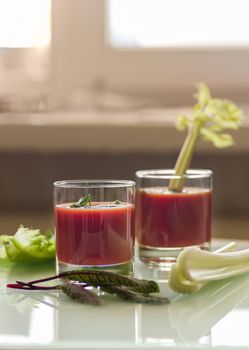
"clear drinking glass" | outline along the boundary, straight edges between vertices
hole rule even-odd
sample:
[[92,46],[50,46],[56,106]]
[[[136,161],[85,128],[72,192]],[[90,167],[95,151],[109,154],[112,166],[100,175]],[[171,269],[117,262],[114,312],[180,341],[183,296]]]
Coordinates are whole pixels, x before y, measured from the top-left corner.
[[[57,273],[79,269],[100,269],[125,274],[132,274],[133,270],[134,246],[135,227],[134,212],[135,185],[134,181],[119,180],[68,180],[64,181],[59,181],[54,183],[54,211],[55,221],[56,243]],[[78,203],[81,201],[82,206]]]
[[[190,170],[183,176],[176,176],[173,169],[167,170],[142,170],[136,172],[136,232],[139,248],[139,258],[144,262],[159,265],[169,266],[175,261],[178,254],[184,247],[193,246],[197,246],[205,249],[209,249],[211,236],[211,209],[212,187],[212,172],[209,170]],[[184,186],[180,192],[168,190],[170,181],[181,181]]]

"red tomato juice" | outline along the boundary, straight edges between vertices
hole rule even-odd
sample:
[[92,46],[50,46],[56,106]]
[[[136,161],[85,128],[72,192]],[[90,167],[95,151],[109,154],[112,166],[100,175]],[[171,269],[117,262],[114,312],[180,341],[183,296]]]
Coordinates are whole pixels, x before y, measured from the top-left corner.
[[123,263],[131,260],[133,256],[134,242],[134,206],[129,204],[114,206],[107,203],[92,203],[92,206],[81,208],[73,208],[68,204],[63,204],[55,206],[56,243],[57,257],[60,262],[77,265],[107,265]]
[[171,248],[184,247],[203,244],[210,241],[211,233],[211,191],[209,190],[194,188],[187,188],[184,192],[178,193],[169,192],[166,188],[149,188],[138,191],[136,195],[136,220],[138,240],[141,245],[152,247]]

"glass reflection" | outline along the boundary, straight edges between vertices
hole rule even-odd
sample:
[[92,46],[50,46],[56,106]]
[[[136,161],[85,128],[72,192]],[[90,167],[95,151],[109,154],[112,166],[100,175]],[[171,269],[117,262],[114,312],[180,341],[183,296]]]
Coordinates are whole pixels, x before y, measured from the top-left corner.
[[[148,278],[156,280],[159,284],[161,289],[161,294],[170,297],[171,303],[167,306],[160,306],[159,310],[156,306],[140,305],[137,309],[138,317],[138,342],[146,344],[162,344],[167,345],[192,344],[229,345],[230,343],[226,341],[227,337],[227,322],[231,321],[231,317],[237,317],[235,324],[244,320],[243,315],[237,307],[242,301],[249,297],[249,280],[247,274],[224,280],[210,283],[205,286],[199,291],[192,295],[175,295],[169,288],[167,284],[167,271],[161,270],[144,266],[137,271],[140,278]],[[249,340],[247,332],[244,327],[240,327],[240,342],[238,339],[238,344],[249,345]],[[238,320],[238,313],[240,316],[240,320]],[[219,332],[215,331],[219,328]],[[243,333],[241,329],[244,329]]]
[[54,340],[54,321],[56,302],[58,293],[54,291],[44,293],[39,291],[32,292],[10,289],[6,288],[6,284],[17,279],[22,279],[26,280],[33,279],[39,272],[39,276],[54,274],[54,267],[52,263],[48,264],[30,266],[26,264],[2,266],[0,270],[0,278],[1,282],[0,293],[1,296],[0,301],[0,344],[28,344],[32,343],[41,344],[51,344]]
[[55,324],[58,341],[63,342],[93,342],[114,342],[119,341],[126,342],[131,341],[134,343],[136,336],[135,304],[121,302],[113,296],[105,295],[102,299],[102,305],[98,306],[86,305],[71,301],[66,295],[60,294],[57,306]]
[[212,330],[214,326],[245,299],[248,297],[249,291],[249,284],[248,275],[243,275],[221,281],[212,282],[208,284],[195,294],[186,296],[181,296],[173,301],[169,306],[169,310],[170,320],[172,328],[177,329],[178,334],[184,339],[194,342],[200,337],[205,335]]
[[[249,280],[247,274],[228,279],[207,284],[199,291],[192,295],[177,295],[167,286],[167,270],[150,269],[146,266],[138,266],[137,277],[156,280],[160,286],[162,295],[170,298],[171,302],[167,305],[159,305],[135,304],[121,301],[114,296],[106,295],[102,298],[102,306],[98,307],[80,304],[70,299],[62,293],[55,291],[30,291],[9,290],[5,288],[9,274],[0,274],[2,285],[0,292],[0,330],[0,344],[66,344],[94,344],[100,346],[104,345],[125,344],[129,347],[137,345],[152,346],[179,346],[185,344],[189,346],[210,345],[244,345],[249,346],[249,339],[246,326],[249,304]],[[16,272],[9,270],[11,282],[15,281],[18,273],[18,279],[27,280],[42,276],[53,274],[53,271],[45,270],[37,275],[35,271],[20,276],[20,270]]]

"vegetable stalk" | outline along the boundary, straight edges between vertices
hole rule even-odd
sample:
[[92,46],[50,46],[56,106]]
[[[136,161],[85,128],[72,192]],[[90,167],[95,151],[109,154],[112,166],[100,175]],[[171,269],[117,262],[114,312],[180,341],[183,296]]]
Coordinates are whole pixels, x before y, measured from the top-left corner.
[[181,150],[175,166],[175,175],[180,178],[173,178],[170,183],[169,186],[169,190],[171,191],[178,192],[182,191],[182,190],[184,183],[183,175],[185,174],[189,167],[191,162],[196,144],[198,140],[201,127],[201,123],[200,121],[195,125],[191,126],[191,127],[187,136],[185,140]]
[[192,117],[182,115],[178,117],[177,126],[179,130],[183,130],[188,129],[188,133],[175,165],[175,178],[171,179],[169,186],[169,190],[175,192],[181,192],[184,184],[184,176],[189,168],[192,160],[195,148],[200,136],[206,141],[213,143],[214,147],[222,148],[230,146],[234,144],[234,141],[231,135],[222,132],[225,129],[231,129],[235,130],[239,128],[241,120],[241,111],[232,101],[227,100],[212,98],[208,88],[203,82],[199,86],[196,96],[197,102],[194,107]]
[[249,249],[233,252],[234,244],[231,244],[214,252],[209,252],[201,250],[200,248],[194,247],[185,248],[179,255],[175,264],[174,263],[169,275],[169,286],[175,291],[181,293],[192,293],[200,289],[207,282],[226,278],[241,274],[249,271]]

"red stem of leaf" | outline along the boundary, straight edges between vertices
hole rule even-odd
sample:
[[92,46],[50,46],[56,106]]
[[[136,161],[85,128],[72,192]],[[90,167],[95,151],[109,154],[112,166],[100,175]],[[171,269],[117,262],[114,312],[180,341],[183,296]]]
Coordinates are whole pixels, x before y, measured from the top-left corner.
[[29,290],[54,290],[58,289],[58,285],[50,286],[37,286],[31,285],[28,283],[23,282],[21,281],[17,281],[17,283],[11,284],[7,284],[7,287],[10,288],[14,289]]

